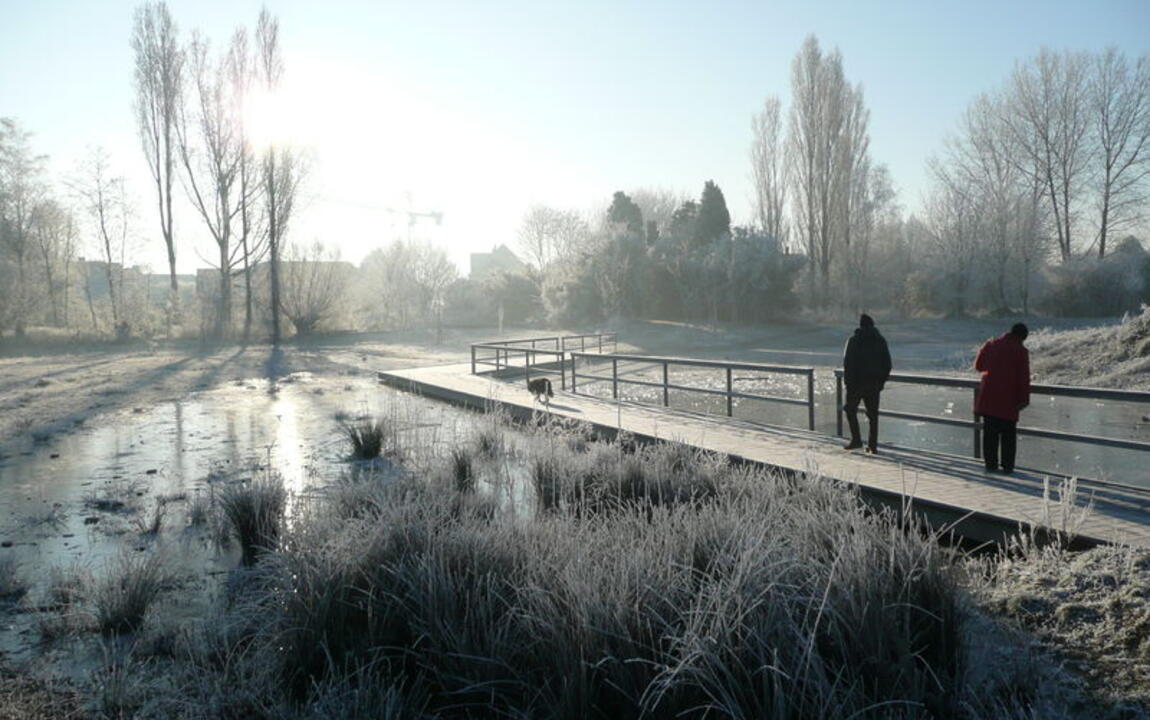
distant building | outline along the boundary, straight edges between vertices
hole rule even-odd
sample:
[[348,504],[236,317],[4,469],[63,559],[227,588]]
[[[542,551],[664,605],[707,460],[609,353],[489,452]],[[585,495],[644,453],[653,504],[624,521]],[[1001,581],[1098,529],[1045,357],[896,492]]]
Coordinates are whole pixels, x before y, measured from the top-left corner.
[[502,272],[523,275],[527,275],[527,267],[505,244],[501,244],[488,253],[471,253],[470,258],[470,266],[469,279],[474,280],[482,280]]

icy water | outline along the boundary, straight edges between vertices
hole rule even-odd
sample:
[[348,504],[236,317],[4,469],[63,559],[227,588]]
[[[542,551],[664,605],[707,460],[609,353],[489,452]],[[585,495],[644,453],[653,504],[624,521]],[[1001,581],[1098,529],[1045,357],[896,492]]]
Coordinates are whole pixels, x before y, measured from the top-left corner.
[[[1150,487],[1150,453],[1089,444],[1019,436],[1018,466],[1049,472]],[[1150,423],[1143,420],[1150,408],[1146,403],[1110,402],[1032,394],[1031,405],[1024,411],[1019,425],[1069,433],[1150,442]],[[972,389],[929,387],[889,383],[881,396],[882,409],[951,419],[972,420]],[[880,444],[889,444],[973,457],[974,430],[885,417],[880,419]],[[798,399],[806,398],[806,376],[734,371],[731,382],[735,392]],[[733,416],[738,419],[803,428],[807,428],[807,408],[753,399],[734,399]],[[619,363],[619,378],[657,383],[661,387],[619,384],[620,399],[662,405],[662,364]],[[829,369],[816,370],[816,430],[829,434],[836,433],[835,382]],[[671,368],[668,383],[720,391],[727,387],[724,369]],[[670,389],[667,399],[671,407],[722,415],[726,415],[726,398]],[[611,397],[610,381],[590,382],[580,379],[578,391],[602,397]],[[579,369],[602,377],[612,374],[609,363]],[[864,434],[867,422],[860,407],[860,421]]]
[[[289,524],[295,508],[349,473],[389,467],[387,461],[368,466],[349,459],[350,445],[340,430],[338,418],[379,417],[395,430],[406,470],[417,473],[446,465],[452,450],[487,432],[503,451],[475,461],[476,492],[493,496],[501,507],[528,517],[533,503],[523,448],[532,438],[502,424],[499,419],[381,386],[372,377],[314,378],[304,372],[274,381],[249,380],[148,407],[104,415],[44,442],[29,442],[0,461],[0,563],[13,564],[29,592],[22,598],[0,598],[0,654],[7,663],[47,663],[75,682],[102,665],[105,649],[96,633],[79,633],[67,642],[42,643],[41,620],[60,616],[48,592],[52,583],[64,578],[88,586],[102,580],[123,555],[149,554],[160,558],[169,587],[150,614],[149,624],[201,616],[240,560],[240,552],[220,522],[195,525],[190,521],[194,506],[205,507],[225,486],[275,469],[289,491]],[[79,615],[89,618],[92,608],[82,604]],[[151,530],[159,512],[159,533]]]

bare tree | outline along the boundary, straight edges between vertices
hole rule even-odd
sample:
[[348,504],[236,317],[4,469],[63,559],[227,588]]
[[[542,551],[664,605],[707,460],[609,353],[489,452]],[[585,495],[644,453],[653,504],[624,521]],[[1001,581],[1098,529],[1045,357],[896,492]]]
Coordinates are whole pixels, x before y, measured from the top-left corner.
[[164,2],[144,4],[136,10],[131,43],[135,56],[135,102],[139,132],[143,149],[155,184],[161,232],[166,246],[170,277],[169,309],[167,319],[169,332],[179,317],[179,291],[176,267],[176,251],[172,213],[173,181],[176,174],[177,152],[176,124],[183,92],[184,56],[178,41],[178,30]]
[[232,51],[213,59],[207,40],[197,34],[193,38],[188,51],[193,89],[181,107],[192,110],[190,120],[182,111],[176,125],[185,184],[190,199],[216,244],[219,279],[214,335],[221,338],[230,331],[232,315],[232,292],[234,268],[242,260],[243,244],[234,242],[235,222],[246,207],[250,198],[242,182],[241,172],[247,153],[242,132],[242,107],[237,96],[237,70],[231,65],[239,59]]
[[[262,196],[265,214],[270,269],[269,273],[273,344],[278,346],[281,340],[281,289],[280,266],[283,241],[294,209],[296,198],[305,170],[300,154],[290,146],[272,143],[262,150],[261,167]],[[264,91],[273,94],[279,89],[284,69],[280,44],[278,20],[272,17],[265,7],[261,10],[256,29],[256,76]]]
[[130,232],[131,207],[127,197],[124,178],[113,174],[105,150],[96,147],[91,153],[81,169],[79,178],[71,184],[88,214],[91,225],[90,233],[102,259],[103,269],[108,288],[113,327],[120,337],[127,333],[122,301],[123,272]]
[[[809,36],[792,63],[792,104],[788,138],[788,163],[797,232],[806,251],[812,299],[824,306],[830,294],[830,279],[836,248],[849,242],[847,223],[852,185],[862,175],[867,149],[867,116],[860,89],[851,87],[844,78],[841,55],[837,50],[824,56],[814,36]],[[817,288],[816,271],[822,287]]]
[[931,161],[930,166],[934,182],[934,187],[928,200],[926,221],[936,268],[943,275],[940,279],[949,314],[958,315],[965,313],[973,282],[973,271],[979,250],[978,244],[979,230],[978,213],[974,193],[965,180],[937,161]]
[[1087,86],[1089,63],[1087,55],[1076,53],[1057,53],[1044,48],[1034,59],[1015,68],[1009,87],[1010,110],[1004,114],[1013,140],[1021,150],[1020,169],[1036,176],[1041,183],[1050,209],[1062,262],[1069,260],[1074,249],[1074,233],[1081,210],[1083,185],[1088,169],[1090,116]]
[[1150,135],[1150,56],[1142,55],[1132,68],[1123,54],[1112,46],[1094,58],[1089,87],[1096,135],[1098,144],[1099,217],[1097,241],[1099,258],[1105,256],[1109,234],[1123,227],[1138,223],[1145,218],[1147,202],[1150,197]]
[[670,228],[675,211],[692,197],[688,194],[663,188],[638,188],[629,193],[632,200],[640,209],[648,227],[646,240],[649,245],[654,243],[660,235],[665,235]]
[[781,103],[778,97],[767,97],[763,110],[752,118],[752,129],[753,137],[751,149],[752,174],[755,186],[755,205],[759,224],[763,231],[778,242],[785,245],[789,233],[785,217],[786,205],[785,160],[782,136]]
[[436,333],[436,344],[440,343],[442,330],[441,325],[447,287],[458,278],[458,272],[454,264],[449,259],[445,251],[428,243],[424,243],[416,249],[416,261],[412,269],[415,282],[419,288],[423,301],[423,306],[434,321]]
[[543,276],[550,264],[557,259],[570,256],[580,250],[590,236],[588,224],[575,212],[555,209],[547,206],[535,205],[529,209],[522,222],[518,237],[518,247],[531,267],[536,287],[541,287]]
[[54,326],[68,326],[68,302],[71,262],[76,249],[76,229],[73,215],[57,201],[46,198],[35,207],[32,232],[34,244],[42,264],[44,280],[48,294],[49,306],[49,315]]
[[340,262],[336,252],[328,250],[318,241],[307,247],[290,246],[282,264],[283,282],[281,297],[283,314],[292,322],[297,335],[303,336],[312,334],[322,325],[333,318],[342,305],[352,268],[348,263]]
[[1017,256],[1021,258],[1019,244],[1022,237],[1018,224],[1034,183],[1032,177],[1019,170],[1027,164],[1008,126],[1004,115],[1011,110],[1001,97],[980,94],[969,106],[959,124],[957,135],[947,140],[947,161],[950,173],[970,189],[982,220],[982,254],[993,277],[995,310],[1003,312],[1009,309],[1008,278],[1011,272],[1011,261]]
[[256,69],[249,45],[247,32],[241,28],[234,33],[229,51],[228,65],[232,99],[237,109],[237,140],[239,147],[239,227],[240,271],[244,278],[245,304],[243,337],[246,342],[250,336],[254,316],[253,267],[265,256],[267,249],[267,233],[262,231],[259,214],[255,211],[262,188],[255,167],[256,163],[245,119],[245,111]]

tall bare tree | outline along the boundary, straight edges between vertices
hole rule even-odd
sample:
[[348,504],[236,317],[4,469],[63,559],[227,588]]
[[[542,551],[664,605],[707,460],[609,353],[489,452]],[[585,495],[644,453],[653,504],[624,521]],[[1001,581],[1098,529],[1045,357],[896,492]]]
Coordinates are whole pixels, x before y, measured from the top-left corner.
[[262,259],[267,250],[266,233],[262,232],[256,207],[262,190],[253,149],[249,138],[245,112],[253,83],[256,68],[249,44],[247,32],[241,28],[234,33],[229,51],[228,64],[232,97],[237,109],[237,128],[240,151],[239,162],[239,248],[241,252],[241,271],[244,281],[245,297],[243,338],[246,342],[250,337],[254,315],[253,268]]
[[1004,114],[1013,140],[1021,150],[1019,168],[1036,176],[1041,182],[1055,228],[1059,251],[1063,262],[1069,260],[1074,250],[1074,235],[1082,209],[1082,190],[1088,171],[1091,116],[1088,89],[1089,58],[1084,54],[1067,52],[1059,53],[1043,48],[1035,58],[1015,68],[1009,87],[1010,110]]
[[185,171],[184,178],[189,197],[216,244],[219,276],[214,335],[221,338],[230,331],[232,323],[232,292],[234,269],[243,259],[244,244],[235,242],[237,218],[245,211],[250,198],[242,180],[242,172],[247,153],[242,130],[242,105],[238,96],[237,72],[233,65],[238,59],[232,50],[213,58],[208,42],[197,33],[188,49],[192,84],[177,126],[181,162]]
[[807,254],[812,301],[825,306],[830,294],[830,279],[838,248],[849,246],[851,195],[856,183],[865,181],[868,164],[868,113],[865,108],[861,88],[852,87],[845,79],[841,55],[837,50],[824,55],[815,36],[809,36],[792,62],[792,100],[787,145],[790,186],[795,219],[795,229]]
[[1098,150],[1099,217],[1097,241],[1099,258],[1105,256],[1109,236],[1115,231],[1145,219],[1150,198],[1150,67],[1150,56],[1143,55],[1132,66],[1116,48],[1111,47],[1093,58],[1089,86]]
[[[301,155],[288,144],[272,143],[262,150],[261,167],[262,196],[264,203],[270,270],[269,277],[273,343],[278,346],[281,340],[281,290],[280,267],[283,243],[305,170]],[[260,13],[256,33],[256,76],[264,91],[272,95],[279,90],[284,70],[279,35],[278,20],[272,17],[265,7]]]
[[786,245],[788,230],[785,216],[786,208],[786,188],[784,147],[782,133],[781,101],[773,96],[766,99],[763,110],[752,117],[752,138],[751,154],[752,174],[755,187],[755,205],[759,225],[765,233],[781,244]]
[[178,40],[178,30],[164,2],[142,4],[136,11],[131,41],[135,57],[135,105],[141,142],[155,185],[161,231],[166,247],[169,267],[170,283],[167,323],[169,331],[179,318],[179,290],[176,267],[176,248],[173,225],[173,187],[177,169],[177,147],[176,124],[183,92],[184,56]]

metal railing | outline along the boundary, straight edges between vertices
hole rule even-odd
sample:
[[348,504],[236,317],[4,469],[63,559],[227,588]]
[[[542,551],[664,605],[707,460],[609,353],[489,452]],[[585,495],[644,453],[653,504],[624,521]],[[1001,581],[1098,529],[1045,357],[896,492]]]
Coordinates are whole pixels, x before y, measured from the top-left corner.
[[[537,375],[559,375],[562,389],[566,389],[566,351],[578,345],[581,351],[593,346],[600,354],[608,343],[613,351],[617,346],[617,332],[602,332],[578,335],[537,337],[475,343],[471,344],[471,374],[477,374],[481,366],[492,367],[496,372],[512,368],[522,368],[530,381],[533,368]],[[493,355],[481,356],[479,351],[493,351]],[[550,359],[543,363],[539,363],[539,355]],[[515,362],[522,356],[523,360],[521,365]]]
[[[879,416],[958,427],[971,428],[973,437],[973,458],[982,458],[981,439],[982,423],[973,412],[973,401],[979,386],[979,379],[899,373],[890,375],[886,383],[894,383],[970,389],[972,396],[972,412],[970,420],[880,409]],[[1141,403],[1150,406],[1150,392],[1117,390],[1041,384],[1031,384],[1031,395],[1039,395]],[[1021,435],[1064,441],[1069,441],[1131,450],[1150,451],[1150,443],[1139,441],[1071,433],[1039,428],[1019,427],[1016,432]],[[836,385],[836,431],[838,436],[843,436],[843,368],[835,369]]]
[[[670,391],[675,390],[726,398],[726,416],[733,417],[735,399],[758,400],[807,407],[808,429],[815,430],[814,368],[776,365],[705,360],[673,357],[618,354],[601,354],[570,352],[571,362],[571,392],[578,394],[578,381],[583,380],[591,382],[611,382],[612,398],[619,399],[619,384],[662,388],[662,407],[669,407]],[[806,377],[806,399],[790,398],[734,391],[734,370],[751,371],[765,373],[802,375]],[[725,389],[703,388],[671,383],[669,379],[670,366],[700,367],[725,370]],[[651,364],[662,367],[662,382],[622,377],[618,374],[620,361]],[[610,360],[612,369],[611,377],[578,372],[577,361],[581,358],[592,358],[602,361]]]
[[[566,365],[564,351],[525,347],[514,347],[500,344],[474,343],[471,347],[471,356],[472,374],[476,374],[479,365],[492,366],[496,372],[513,368],[523,370],[527,380],[531,379],[533,368],[537,375],[559,375],[562,389],[566,389]],[[495,352],[494,356],[486,358],[478,357],[477,350],[491,350]],[[551,359],[543,364],[538,361],[540,355]],[[523,360],[521,365],[512,361],[517,360],[522,356]]]

